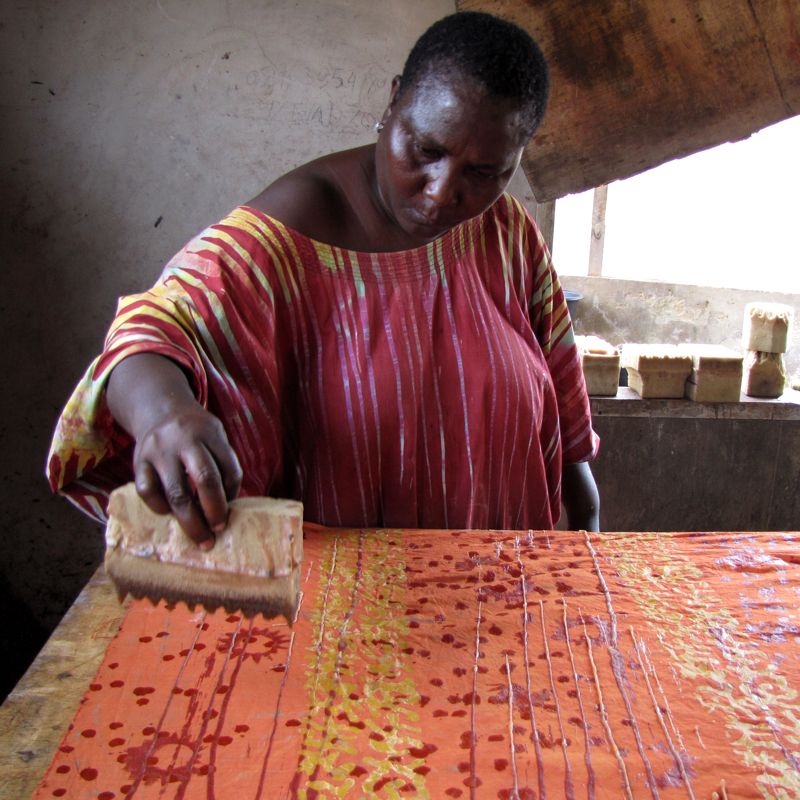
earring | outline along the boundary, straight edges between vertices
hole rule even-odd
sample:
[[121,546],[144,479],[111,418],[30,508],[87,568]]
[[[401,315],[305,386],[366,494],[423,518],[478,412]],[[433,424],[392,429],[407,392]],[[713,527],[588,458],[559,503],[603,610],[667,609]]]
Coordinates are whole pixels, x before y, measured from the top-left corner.
[[377,121],[374,126],[375,130],[378,134],[381,133],[384,128],[384,123],[381,121]]

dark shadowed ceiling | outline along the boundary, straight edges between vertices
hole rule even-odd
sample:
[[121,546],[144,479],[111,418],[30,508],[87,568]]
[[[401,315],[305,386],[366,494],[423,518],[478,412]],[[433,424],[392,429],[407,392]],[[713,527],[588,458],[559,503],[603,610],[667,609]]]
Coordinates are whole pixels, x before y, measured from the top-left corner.
[[510,19],[528,30],[541,45],[551,66],[551,99],[544,122],[526,150],[523,166],[539,203],[630,176],[670,160],[725,142],[742,139],[766,126],[800,113],[800,0],[526,0],[458,0],[458,10],[482,10]]

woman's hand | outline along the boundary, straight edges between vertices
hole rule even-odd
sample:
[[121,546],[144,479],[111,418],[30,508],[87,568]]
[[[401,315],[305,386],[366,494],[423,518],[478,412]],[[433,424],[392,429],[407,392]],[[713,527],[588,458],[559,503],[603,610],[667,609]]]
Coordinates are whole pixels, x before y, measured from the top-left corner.
[[185,532],[204,550],[214,545],[214,533],[219,533],[225,528],[228,514],[228,501],[236,498],[241,480],[241,469],[219,420],[193,401],[195,405],[176,409],[160,418],[137,440],[134,456],[135,480],[137,491],[151,509],[159,513],[173,513]]
[[134,471],[137,491],[150,508],[157,513],[173,513],[186,534],[205,550],[213,546],[214,534],[224,530],[228,514],[228,502],[238,495],[242,474],[237,457],[230,445],[221,422],[196,401],[183,371],[169,359],[153,354],[137,354],[122,361],[113,371],[109,379],[107,397],[112,416],[135,438]]

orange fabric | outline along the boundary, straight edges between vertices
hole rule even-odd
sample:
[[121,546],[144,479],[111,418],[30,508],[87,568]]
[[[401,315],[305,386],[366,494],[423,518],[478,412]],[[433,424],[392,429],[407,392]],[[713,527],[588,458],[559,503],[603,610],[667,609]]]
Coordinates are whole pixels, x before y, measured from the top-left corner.
[[596,534],[545,532],[313,530],[307,531],[301,606],[296,624],[159,607],[133,604],[35,797],[100,798],[401,798],[800,798],[800,612],[800,534]]

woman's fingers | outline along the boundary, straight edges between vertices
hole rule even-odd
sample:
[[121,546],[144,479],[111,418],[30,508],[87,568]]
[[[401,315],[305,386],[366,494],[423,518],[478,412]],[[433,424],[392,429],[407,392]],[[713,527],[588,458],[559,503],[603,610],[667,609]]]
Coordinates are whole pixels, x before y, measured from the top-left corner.
[[[197,544],[204,549],[209,549],[213,546],[215,538],[199,497],[195,498],[187,468],[179,457],[160,460],[158,466],[146,459],[137,460],[135,483],[139,494],[151,510],[159,514],[172,513],[185,533]],[[198,475],[202,475],[202,459],[189,459],[193,469]],[[222,494],[222,502],[226,503],[222,487],[218,482],[217,498]],[[227,505],[222,515],[223,525],[227,515]],[[207,459],[216,471],[213,460],[206,454]],[[220,512],[215,510],[213,519],[218,519]],[[214,508],[213,504],[206,500],[209,508]],[[208,496],[208,488],[204,490]]]
[[231,501],[237,497],[241,486],[243,474],[237,455],[229,443],[221,423],[218,427],[217,435],[208,440],[207,446],[217,465],[227,500]]
[[159,476],[156,470],[150,462],[145,460],[138,460],[135,466],[135,484],[137,492],[151,510],[158,514],[165,514],[170,513],[170,508],[164,494]]
[[222,422],[199,406],[193,406],[184,411],[158,422],[138,441],[134,460],[137,491],[151,509],[158,513],[172,513],[188,536],[205,550],[213,546],[214,532],[221,533],[227,522],[229,501],[237,496],[241,483],[242,471],[236,455],[229,443]]
[[202,443],[183,454],[183,461],[190,483],[195,489],[196,500],[201,509],[208,527],[215,533],[221,533],[227,523],[228,507],[226,493],[221,474],[216,462],[209,451]]
[[180,459],[176,458],[166,463],[160,474],[164,495],[171,511],[185,533],[203,549],[209,549],[213,546],[215,538],[205,517],[201,505],[195,497],[189,481],[189,475],[184,464]]

